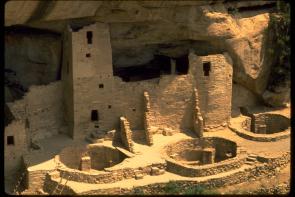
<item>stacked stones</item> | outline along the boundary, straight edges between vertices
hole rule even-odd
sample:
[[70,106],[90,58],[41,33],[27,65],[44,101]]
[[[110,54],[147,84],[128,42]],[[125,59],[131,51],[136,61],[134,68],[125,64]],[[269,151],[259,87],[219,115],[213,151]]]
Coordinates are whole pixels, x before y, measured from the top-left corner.
[[195,111],[194,116],[195,122],[194,126],[195,132],[200,136],[198,137],[203,137],[203,133],[204,125],[203,117],[202,117],[200,109],[199,104],[198,92],[196,88],[194,89],[195,101]]
[[120,121],[121,135],[121,139],[123,143],[127,149],[128,150],[133,153],[134,153],[133,146],[133,144],[131,136],[131,131],[129,123],[126,118],[122,117],[120,117]]
[[146,139],[147,143],[149,146],[153,145],[153,141],[151,128],[149,124],[151,115],[150,114],[150,100],[148,92],[144,92],[144,103],[145,107],[144,118],[144,126]]
[[82,171],[90,171],[91,169],[91,158],[87,155],[82,157],[81,156],[80,165],[79,169]]
[[254,132],[260,134],[266,134],[266,123],[265,119],[266,117],[262,115],[258,114],[259,115],[254,114],[255,120],[255,128]]

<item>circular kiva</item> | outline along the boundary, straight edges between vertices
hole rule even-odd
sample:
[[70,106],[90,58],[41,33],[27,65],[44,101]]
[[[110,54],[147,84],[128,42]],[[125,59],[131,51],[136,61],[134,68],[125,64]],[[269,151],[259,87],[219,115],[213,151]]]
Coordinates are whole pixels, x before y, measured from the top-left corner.
[[258,114],[254,114],[250,116],[241,116],[237,118],[232,119],[230,122],[229,128],[240,136],[249,140],[267,142],[276,141],[290,137],[290,119],[280,114],[264,113],[260,113]]
[[173,144],[166,147],[166,153],[167,171],[178,174],[182,176],[193,177],[197,177],[208,176],[228,171],[239,168],[245,163],[246,159],[246,153],[240,153],[240,149],[235,142],[223,138],[215,137],[204,137],[206,138],[189,139],[183,140]]

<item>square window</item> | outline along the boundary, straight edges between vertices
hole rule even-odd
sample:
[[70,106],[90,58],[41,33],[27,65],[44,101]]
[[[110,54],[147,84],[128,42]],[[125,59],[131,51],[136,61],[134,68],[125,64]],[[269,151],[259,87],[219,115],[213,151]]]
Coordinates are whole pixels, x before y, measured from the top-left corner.
[[110,105],[108,105],[108,109],[111,109],[112,106]]
[[137,110],[134,108],[131,110],[135,112]]
[[14,145],[14,136],[7,136],[7,145]]
[[91,54],[90,53],[86,53],[86,57],[89,57],[87,58],[91,57]]
[[104,88],[104,84],[99,84],[99,88]]

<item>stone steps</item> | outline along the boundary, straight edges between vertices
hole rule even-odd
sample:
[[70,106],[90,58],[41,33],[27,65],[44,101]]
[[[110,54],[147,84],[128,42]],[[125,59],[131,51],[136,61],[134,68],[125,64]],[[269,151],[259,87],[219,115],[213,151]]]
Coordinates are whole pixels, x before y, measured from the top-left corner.
[[246,160],[245,164],[249,165],[253,165],[258,162],[257,159],[257,155],[253,154],[252,154],[248,155],[248,157],[246,159]]

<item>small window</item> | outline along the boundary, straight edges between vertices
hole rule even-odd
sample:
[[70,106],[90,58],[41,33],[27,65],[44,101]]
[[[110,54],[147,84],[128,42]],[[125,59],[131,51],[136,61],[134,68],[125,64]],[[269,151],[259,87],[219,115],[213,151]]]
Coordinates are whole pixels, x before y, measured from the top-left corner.
[[209,62],[204,62],[203,65],[204,76],[209,76],[209,73],[211,69],[211,63]]
[[98,115],[98,111],[96,110],[92,110],[91,113],[91,120],[94,121],[98,121],[99,119]]
[[131,110],[135,112],[137,110],[134,108]]
[[88,44],[92,44],[92,35],[93,37],[92,31],[87,31],[87,42]]
[[95,128],[99,128],[99,125],[95,125]]
[[108,105],[108,109],[111,109],[112,106],[110,105]]
[[7,136],[7,145],[14,145],[14,136]]
[[86,56],[86,57],[90,58],[88,57],[91,57],[91,54],[89,53],[87,53]]
[[99,88],[104,88],[104,84],[99,84]]
[[31,127],[30,126],[28,119],[26,119],[25,123],[25,127],[27,128]]

